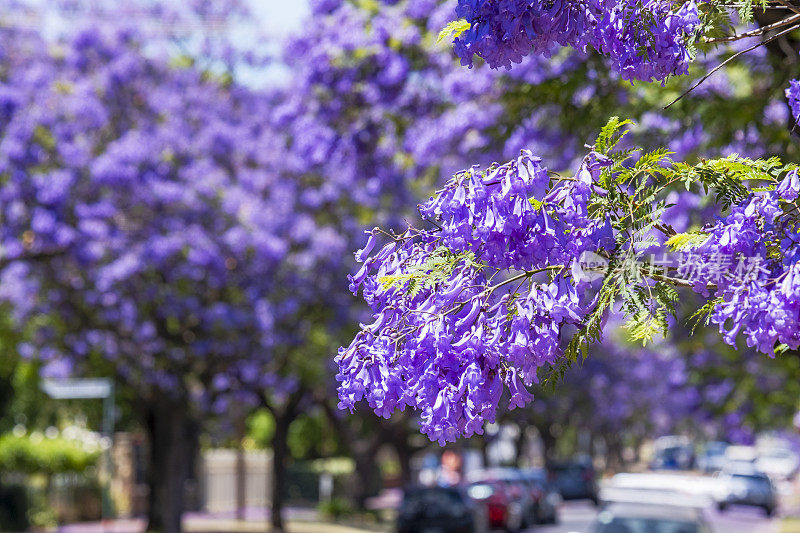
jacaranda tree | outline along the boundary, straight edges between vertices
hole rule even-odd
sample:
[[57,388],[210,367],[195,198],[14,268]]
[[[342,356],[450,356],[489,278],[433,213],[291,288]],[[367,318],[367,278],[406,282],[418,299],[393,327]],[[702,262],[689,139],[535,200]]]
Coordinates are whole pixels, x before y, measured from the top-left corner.
[[344,255],[338,234],[304,215],[298,201],[302,185],[281,175],[275,165],[285,163],[279,139],[264,120],[271,106],[269,98],[189,65],[148,58],[133,32],[82,30],[63,43],[46,42],[37,34],[13,28],[3,28],[0,49],[0,297],[11,304],[16,321],[31,331],[31,341],[18,348],[23,356],[38,356],[51,375],[110,373],[132,391],[150,440],[150,529],[179,532],[185,486],[197,450],[201,417],[231,391],[226,382],[239,379],[262,389],[285,390],[275,357],[298,340],[305,328],[297,313],[309,307],[305,295],[317,299],[310,276],[336,269]]
[[[510,408],[523,407],[533,398],[528,389],[543,373],[556,376],[602,338],[604,325],[612,312],[624,312],[632,338],[646,341],[668,328],[681,290],[692,290],[706,299],[698,310],[701,319],[717,324],[725,342],[734,345],[739,335],[752,347],[770,356],[800,347],[800,280],[797,269],[797,200],[800,186],[795,165],[775,158],[755,159],[735,155],[696,162],[673,159],[669,147],[642,150],[623,144],[627,123],[613,118],[601,131],[572,174],[551,172],[543,160],[527,150],[510,162],[460,171],[418,209],[424,225],[396,231],[374,230],[357,257],[364,265],[351,279],[351,291],[361,292],[374,313],[374,323],[364,325],[350,346],[338,352],[341,407],[350,408],[362,398],[381,416],[409,406],[420,411],[422,432],[441,443],[482,432],[484,424],[495,420],[500,399],[508,389]],[[594,51],[607,58],[624,79],[645,82],[686,74],[697,48],[740,39],[774,40],[798,29],[797,7],[783,2],[786,15],[771,25],[736,35],[723,35],[737,15],[745,23],[774,6],[759,2],[723,3],[654,1],[642,2],[516,2],[462,1],[455,11],[461,18],[443,30],[455,36],[455,49],[469,65],[476,54],[491,66],[510,66],[529,54],[553,54],[562,46]],[[702,196],[710,193],[719,204],[722,216],[691,232],[677,232],[664,217],[670,193],[680,188]],[[795,102],[796,83],[786,91],[791,103]]]

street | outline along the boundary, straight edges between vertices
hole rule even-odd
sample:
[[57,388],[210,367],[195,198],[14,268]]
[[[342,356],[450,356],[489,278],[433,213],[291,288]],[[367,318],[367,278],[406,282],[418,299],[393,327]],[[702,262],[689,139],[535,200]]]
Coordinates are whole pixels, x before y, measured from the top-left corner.
[[[720,513],[715,510],[709,510],[707,517],[714,533],[778,533],[780,519],[768,519],[761,510],[741,507],[735,507],[724,513]],[[590,502],[565,502],[561,508],[558,524],[553,526],[539,526],[529,531],[545,533],[588,533],[590,525],[598,513],[596,509]]]

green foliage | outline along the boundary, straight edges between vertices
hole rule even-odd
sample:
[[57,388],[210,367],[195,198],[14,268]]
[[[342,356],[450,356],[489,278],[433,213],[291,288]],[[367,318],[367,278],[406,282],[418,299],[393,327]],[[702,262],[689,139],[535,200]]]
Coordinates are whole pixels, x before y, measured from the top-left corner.
[[329,501],[320,503],[317,510],[324,516],[336,521],[353,515],[355,511],[352,505],[344,498],[335,497]]
[[459,19],[448,23],[439,33],[436,42],[438,44],[446,40],[450,40],[459,37],[462,33],[470,28],[471,24],[464,19]]
[[474,252],[463,252],[455,253],[446,247],[442,246],[430,254],[424,264],[409,267],[406,273],[385,276],[379,279],[385,291],[395,286],[404,286],[407,293],[412,297],[416,296],[422,289],[431,289],[444,282],[449,280],[456,268],[463,266],[479,269],[484,268],[480,263],[476,262]]
[[85,446],[79,442],[58,437],[54,438],[47,438],[40,435],[26,435],[18,436],[12,433],[8,433],[0,436],[0,471],[7,472],[16,472],[28,474],[41,474],[74,473],[83,472],[88,468],[96,465],[100,455],[100,450],[92,447]]
[[629,130],[624,127],[633,123],[629,120],[621,120],[615,116],[610,118],[606,125],[602,128],[594,144],[595,150],[600,153],[605,155],[609,155],[623,138],[627,135]]
[[737,12],[741,21],[746,23],[754,20],[754,12],[756,8],[764,10],[767,6],[767,0],[738,0],[733,5],[737,7]]
[[655,313],[645,312],[636,315],[630,318],[623,326],[628,332],[631,341],[641,341],[643,346],[652,341],[658,335],[664,333],[668,325],[666,319],[666,315],[663,308],[659,308]]
[[325,434],[326,427],[324,418],[321,416],[314,416],[309,414],[305,414],[298,417],[290,426],[287,440],[291,456],[296,459],[307,459],[321,456],[320,447],[326,444],[336,444],[329,442],[334,440],[332,437]]
[[699,325],[708,326],[711,317],[717,305],[723,302],[723,298],[719,297],[718,298],[710,299],[693,314],[689,319],[688,323],[694,322],[691,331],[693,335]]
[[250,415],[247,419],[247,436],[252,440],[256,447],[261,448],[267,448],[271,446],[275,431],[275,423],[274,418],[268,409],[259,409]]
[[665,244],[670,247],[671,250],[676,251],[683,251],[692,249],[703,243],[708,238],[707,234],[699,232],[688,232],[686,233],[678,233],[670,237]]
[[672,169],[671,176],[674,181],[680,180],[688,190],[695,184],[700,184],[706,193],[713,188],[716,192],[716,202],[720,203],[723,209],[728,209],[731,205],[741,202],[753,191],[746,182],[751,181],[759,181],[765,184],[774,186],[778,181],[779,176],[793,169],[797,165],[784,165],[778,157],[772,157],[768,159],[757,159],[743,158],[736,154],[723,158],[708,160],[701,160],[697,165],[690,165],[686,163],[675,163]]

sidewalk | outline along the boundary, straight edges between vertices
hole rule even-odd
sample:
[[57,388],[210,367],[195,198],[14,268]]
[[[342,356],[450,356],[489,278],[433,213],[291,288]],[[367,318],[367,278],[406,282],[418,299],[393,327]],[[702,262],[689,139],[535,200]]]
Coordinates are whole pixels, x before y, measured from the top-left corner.
[[[263,509],[246,509],[245,520],[237,520],[233,513],[187,513],[183,519],[184,533],[263,533],[268,531],[268,511]],[[284,512],[289,533],[346,533],[385,532],[390,529],[389,525],[369,524],[334,523],[322,520],[314,509],[290,508]],[[59,527],[56,533],[144,533],[146,524],[144,519],[116,519],[103,522],[76,523]]]

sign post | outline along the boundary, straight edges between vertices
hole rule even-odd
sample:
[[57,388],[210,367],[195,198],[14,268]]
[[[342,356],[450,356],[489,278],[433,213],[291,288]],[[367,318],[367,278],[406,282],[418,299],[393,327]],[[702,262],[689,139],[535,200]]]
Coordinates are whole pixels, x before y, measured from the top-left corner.
[[78,399],[103,399],[103,413],[102,434],[109,439],[109,445],[105,452],[104,467],[106,474],[105,486],[102,492],[102,516],[104,520],[111,518],[110,486],[112,471],[111,443],[113,443],[114,419],[114,381],[108,378],[76,378],[54,379],[47,378],[42,380],[41,389],[50,397],[57,400]]

